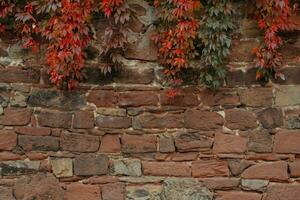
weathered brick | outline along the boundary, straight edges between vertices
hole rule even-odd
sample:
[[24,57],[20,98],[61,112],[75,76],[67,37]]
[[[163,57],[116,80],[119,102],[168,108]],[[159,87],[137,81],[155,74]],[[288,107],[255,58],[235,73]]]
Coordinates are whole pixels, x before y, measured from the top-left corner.
[[228,163],[230,171],[234,176],[240,175],[245,169],[254,164],[255,164],[255,162],[247,160],[239,160],[233,159],[235,160],[229,160]]
[[225,107],[236,106],[240,104],[240,99],[236,91],[232,90],[222,89],[215,91],[210,90],[206,90],[201,93],[200,92],[201,100],[205,105],[212,106],[218,106],[220,105]]
[[74,116],[73,125],[74,128],[83,129],[89,129],[94,127],[95,120],[94,119],[94,114],[93,112],[85,111],[77,111],[79,112],[75,112]]
[[53,172],[55,176],[59,178],[60,177],[69,177],[73,176],[73,164],[72,159],[68,158],[51,158],[50,161]]
[[0,186],[0,199],[7,200],[15,200],[14,195],[13,197],[13,192],[11,188]]
[[41,128],[35,127],[19,127],[16,129],[16,133],[23,135],[41,136],[49,136],[51,133],[51,129],[49,128],[39,127]]
[[53,111],[42,111],[38,116],[38,122],[40,126],[58,128],[71,128],[72,118],[72,114],[70,113],[61,112]]
[[226,189],[230,189],[237,188],[239,186],[240,180],[239,178],[234,178],[222,177],[219,177],[215,178],[207,178],[203,180],[204,185],[210,189],[216,190],[217,189],[223,190]]
[[204,111],[198,110],[189,110],[185,112],[184,117],[185,127],[187,128],[203,130],[207,130],[220,129],[224,123],[224,120],[222,116],[217,113],[213,112]]
[[98,175],[104,175],[108,173],[109,159],[106,155],[90,154],[83,154],[76,156],[74,160],[74,174],[77,175],[81,176]]
[[168,128],[179,128],[183,127],[183,115],[181,114],[166,113],[160,114],[151,114],[148,113],[138,116],[135,123],[137,123],[138,124],[136,128],[163,128],[161,129]]
[[102,200],[124,200],[125,198],[125,184],[123,183],[109,183],[111,184],[106,184],[102,186],[101,185],[102,195]]
[[300,160],[297,160],[291,163],[289,163],[289,169],[291,177],[300,177]]
[[35,173],[39,170],[40,166],[40,162],[39,161],[17,160],[19,161],[9,161],[1,162],[0,165],[1,170],[0,174],[3,176],[11,176],[24,175],[28,175],[34,173]]
[[273,102],[273,95],[272,88],[251,88],[247,89],[243,89],[239,90],[239,94],[242,105],[243,104],[250,107],[264,107],[268,106],[268,107],[272,106]]
[[265,190],[269,183],[269,180],[252,179],[242,179],[241,181],[241,185],[243,189],[243,190],[258,191],[262,192],[265,191]]
[[287,175],[288,170],[287,163],[284,161],[275,161],[277,162],[262,163],[254,165],[245,170],[242,174],[242,178],[251,179],[264,179],[276,181],[284,181],[288,179],[288,173]]
[[11,125],[20,126],[29,124],[31,118],[32,112],[32,110],[28,109],[20,109],[12,108],[8,108],[4,110],[4,116],[2,116],[0,123],[4,125],[10,126]]
[[199,160],[201,161],[196,161],[192,163],[192,176],[195,177],[209,177],[224,176],[228,176],[229,174],[229,170],[226,161],[212,160]]
[[103,90],[94,90],[92,91],[91,91],[87,98],[88,102],[93,103],[98,107],[115,107],[117,103],[118,99],[118,95],[117,93],[113,91]]
[[170,176],[187,177],[191,176],[191,171],[190,167],[187,163],[167,162],[149,162],[145,161],[147,162],[142,162],[143,170],[144,175],[161,176]]
[[218,191],[216,200],[232,200],[236,199],[247,200],[261,200],[262,196],[261,194],[257,193],[242,192],[238,191],[229,191],[227,192],[219,192]]
[[248,150],[253,152],[264,153],[272,152],[273,141],[272,138],[271,134],[268,131],[264,130],[257,130],[259,131],[254,131],[250,133],[249,137]]
[[276,108],[267,108],[262,111],[258,113],[258,119],[264,128],[266,128],[266,129],[279,127],[283,125],[283,115],[281,110]]
[[146,91],[131,91],[129,92],[123,92],[119,94],[119,101],[118,105],[122,107],[130,107],[149,106],[157,106],[158,102],[158,96],[156,92]]
[[6,151],[2,151],[4,152],[0,152],[0,161],[9,161],[20,160],[25,159],[25,156],[21,155]]
[[12,150],[16,147],[17,143],[17,136],[14,132],[10,131],[6,131],[0,130],[0,150]]
[[300,140],[300,136],[299,131],[290,131],[282,130],[275,135],[274,144],[274,151],[277,153],[294,153],[299,154],[300,152],[300,144],[299,146]]
[[51,108],[63,110],[76,110],[80,109],[86,105],[86,98],[84,93],[79,90],[68,91],[64,91],[43,89],[34,88],[32,92],[31,92],[28,100],[28,104],[33,107],[38,107]]
[[101,138],[100,152],[109,153],[117,153],[121,152],[121,145],[119,135],[107,135],[109,134],[105,135]]
[[81,134],[69,133],[65,132],[61,135],[60,142],[60,143],[62,150],[76,152],[94,152],[98,151],[100,143],[99,141],[99,137],[90,135]]
[[181,152],[200,151],[204,151],[209,149],[212,147],[213,141],[212,139],[202,135],[199,133],[183,133],[185,132],[176,134],[175,140],[175,144],[178,151]]
[[257,127],[258,126],[256,117],[255,117],[254,113],[253,113],[249,111],[237,109],[233,109],[231,110],[226,110],[225,113],[225,117],[226,121],[225,126],[231,129],[236,130],[234,129],[244,130],[253,129]]
[[20,147],[26,151],[55,151],[59,150],[59,139],[54,137],[46,136],[34,136],[20,135],[18,139],[18,143]]
[[24,83],[38,83],[39,81],[40,75],[38,71],[34,70],[25,70],[15,67],[9,67],[11,68],[4,69],[0,69],[0,74],[1,74],[0,78],[0,82],[9,83],[13,83],[17,82]]
[[156,144],[157,140],[156,136],[150,135],[145,135],[141,136],[135,135],[123,135],[121,139],[122,139],[122,151],[125,153],[139,153],[156,152],[157,149]]
[[160,104],[163,106],[178,106],[176,107],[182,106],[186,106],[188,107],[195,106],[199,105],[200,102],[196,93],[191,90],[184,90],[180,92],[180,94],[174,97],[169,97],[168,95],[168,91],[164,91],[160,93]]
[[298,184],[294,185],[288,184],[271,184],[267,189],[266,196],[264,200],[295,200],[299,199],[300,193],[300,185]]
[[298,77],[298,74],[300,74],[300,68],[296,66],[297,67],[288,67],[281,69],[281,72],[285,75],[286,79],[284,80],[283,80],[279,78],[274,80],[275,83],[277,83],[285,85],[289,85],[298,84],[296,85],[300,84],[300,81]]
[[64,198],[67,200],[101,200],[101,196],[100,187],[97,185],[88,185],[80,183],[72,183],[68,185],[67,184]]
[[173,138],[169,137],[163,137],[159,138],[159,151],[163,153],[167,153],[176,151],[175,150],[175,147]]
[[215,136],[214,144],[213,148],[213,152],[216,153],[243,153],[246,151],[247,147],[247,138],[242,137],[240,136],[217,133]]
[[291,106],[300,104],[300,86],[295,86],[295,85],[293,86],[281,86],[276,90],[275,105],[278,106]]
[[132,121],[133,120],[129,117],[125,117],[111,116],[98,116],[96,119],[96,125],[101,128],[115,128],[119,129],[123,128],[127,128],[131,127]]
[[116,159],[111,162],[111,166],[110,171],[112,175],[119,175],[136,176],[141,176],[142,173],[141,168],[141,164],[140,160],[136,159]]

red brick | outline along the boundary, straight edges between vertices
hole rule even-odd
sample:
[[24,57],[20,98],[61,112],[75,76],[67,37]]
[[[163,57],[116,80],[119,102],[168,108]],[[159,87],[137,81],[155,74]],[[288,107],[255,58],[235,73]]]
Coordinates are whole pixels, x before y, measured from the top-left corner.
[[203,130],[208,130],[219,129],[223,126],[224,122],[223,117],[217,113],[213,112],[197,110],[190,110],[186,111],[184,116],[185,126],[187,128]]
[[179,152],[183,152],[196,151],[196,152],[201,151],[205,151],[210,150],[213,144],[213,139],[202,135],[201,133],[189,133],[184,132],[176,134],[175,140],[175,144],[177,149]]
[[27,109],[8,108],[4,110],[4,115],[2,119],[2,122],[0,122],[1,123],[4,125],[11,126],[11,125],[20,126],[29,124],[30,120],[31,120],[32,110],[28,109]]
[[186,153],[176,153],[172,155],[172,161],[190,161],[197,160],[198,154],[200,153],[196,152],[188,152]]
[[40,128],[34,127],[20,127],[16,129],[16,132],[19,134],[24,135],[41,136],[49,136],[51,134],[51,130],[50,128],[46,128],[42,127]]
[[91,91],[87,98],[87,101],[93,103],[98,107],[115,107],[117,103],[118,99],[118,95],[117,93],[113,91],[103,90],[94,90],[92,91]]
[[173,138],[165,138],[161,137],[160,139],[159,137],[159,151],[163,153],[165,153],[174,152],[175,150],[174,142]]
[[79,111],[74,114],[73,127],[77,129],[90,129],[94,127],[95,120],[94,118],[94,114],[93,112],[85,111]]
[[61,112],[53,111],[42,111],[38,116],[38,122],[40,126],[58,128],[71,128],[72,118],[72,114],[70,113]]
[[273,88],[252,88],[248,89],[241,89],[239,92],[241,103],[247,106],[252,107],[268,107],[272,106],[273,102]]
[[266,129],[279,127],[283,125],[283,115],[281,110],[276,108],[268,108],[258,113],[258,118],[264,128],[266,128]]
[[242,137],[240,136],[218,133],[215,135],[215,139],[213,148],[213,152],[216,153],[243,153],[246,151],[247,147],[247,138]]
[[300,196],[300,185],[298,184],[294,185],[288,184],[272,184],[267,188],[266,197],[265,196],[264,200],[298,200]]
[[78,134],[65,132],[61,135],[60,139],[60,143],[62,150],[76,152],[94,152],[98,151],[100,143],[99,141],[99,137],[97,136],[88,135],[82,134]]
[[24,70],[17,67],[9,67],[11,68],[4,69],[0,69],[0,74],[1,74],[0,78],[0,82],[9,83],[13,83],[17,82],[22,83],[37,83],[39,82],[40,74],[35,70]]
[[300,135],[299,131],[290,131],[282,130],[275,135],[274,147],[274,151],[277,153],[293,153],[300,154]]
[[122,151],[125,153],[139,153],[156,152],[157,149],[156,144],[157,140],[156,136],[150,135],[145,135],[141,136],[135,135],[123,135],[121,139],[122,139]]
[[106,175],[108,172],[109,163],[109,159],[106,155],[98,154],[81,154],[77,156],[76,156],[73,163],[74,163],[74,174],[80,176],[89,176],[102,175]]
[[185,163],[169,162],[142,162],[143,170],[144,175],[161,176],[170,176],[187,177],[191,176],[191,170],[189,164]]
[[130,107],[149,106],[157,106],[158,104],[158,96],[155,92],[147,91],[132,91],[130,92],[124,92],[119,94],[119,101],[118,105],[122,107]]
[[174,97],[169,97],[168,95],[168,91],[164,91],[160,93],[160,104],[163,106],[174,106],[178,107],[180,106],[184,107],[186,106],[188,107],[195,106],[199,105],[200,102],[196,93],[191,90],[184,90],[180,92],[180,94]]
[[59,149],[59,139],[55,137],[45,136],[36,136],[20,135],[18,139],[18,143],[21,148],[26,151],[58,151]]
[[4,152],[0,152],[0,161],[10,161],[17,160],[21,160],[25,159],[25,157],[21,155],[10,152],[6,152],[6,151]]
[[195,177],[209,177],[224,176],[228,176],[229,174],[229,170],[226,161],[210,160],[203,160],[199,161],[196,161],[192,163],[192,176]]
[[102,193],[102,200],[124,200],[125,198],[125,185],[122,183],[112,183],[110,184],[106,184],[101,187]]
[[101,128],[117,128],[115,129],[127,128],[131,127],[132,121],[133,120],[129,117],[122,117],[104,116],[98,116],[96,120],[96,125]]
[[179,128],[183,127],[183,115],[179,114],[166,113],[160,114],[151,114],[147,113],[147,114],[140,115],[137,119],[141,128],[163,128],[161,129],[168,128]]
[[207,178],[203,180],[204,185],[210,189],[214,189],[214,190],[218,189],[222,189],[222,190],[226,189],[230,189],[237,188],[239,186],[240,180],[239,178],[234,178],[222,177],[219,177],[215,178]]
[[219,192],[218,191],[216,200],[233,200],[237,199],[242,200],[261,200],[262,196],[261,194],[248,192],[230,191],[227,192]]
[[89,185],[78,183],[72,183],[66,186],[65,199],[68,200],[101,200],[101,196],[100,187],[96,185]]
[[300,160],[297,160],[289,164],[289,169],[291,177],[300,177]]
[[12,150],[16,147],[17,143],[17,136],[14,132],[8,131],[6,131],[0,130],[0,150]]
[[109,134],[105,135],[101,138],[100,152],[109,153],[119,153],[121,151],[121,147],[119,135],[107,135]]
[[250,166],[255,164],[255,162],[254,161],[244,160],[231,160],[228,162],[229,168],[231,172],[234,176],[240,175],[244,170]]
[[288,179],[288,173],[287,175],[288,169],[288,167],[286,162],[284,161],[279,161],[275,162],[269,162],[257,164],[250,167],[243,172],[242,175],[243,178],[252,179],[264,179],[276,181],[284,181]]
[[233,109],[231,110],[226,110],[225,113],[225,117],[226,121],[225,126],[231,129],[236,130],[236,129],[243,130],[253,129],[257,127],[258,126],[256,117],[255,117],[254,113],[253,113],[249,111],[237,109]]
[[218,106],[220,105],[225,107],[236,106],[240,104],[240,99],[236,91],[230,90],[219,90],[215,91],[209,90],[205,90],[200,94],[201,96],[201,101],[202,101],[204,105],[213,106]]

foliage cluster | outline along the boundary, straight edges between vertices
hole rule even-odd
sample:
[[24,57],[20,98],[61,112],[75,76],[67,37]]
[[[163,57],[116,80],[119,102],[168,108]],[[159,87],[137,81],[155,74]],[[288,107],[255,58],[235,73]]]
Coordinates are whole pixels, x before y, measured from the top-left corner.
[[[0,32],[13,31],[22,39],[24,48],[31,48],[34,52],[38,52],[40,43],[47,43],[46,58],[52,82],[61,88],[73,89],[77,87],[79,81],[84,78],[83,70],[86,56],[84,50],[95,37],[95,33],[92,23],[92,16],[97,13],[105,17],[108,25],[103,36],[99,55],[106,65],[100,67],[104,73],[110,72],[112,68],[121,65],[121,56],[126,49],[128,41],[128,25],[134,16],[126,0],[1,0],[0,5]],[[174,87],[181,85],[182,81],[182,72],[188,68],[191,60],[201,55],[206,66],[202,69],[200,77],[202,82],[209,88],[216,88],[222,85],[226,72],[224,66],[231,47],[231,40],[234,28],[233,19],[235,12],[232,5],[233,0],[208,0],[204,1],[194,0],[154,0],[153,4],[159,20],[157,28],[157,34],[152,37],[158,46],[159,60],[164,69],[168,84]],[[253,50],[257,58],[257,65],[258,69],[256,78],[261,81],[267,82],[270,77],[284,77],[277,69],[282,60],[282,55],[277,51],[283,41],[278,32],[292,30],[294,25],[290,18],[293,12],[290,0],[248,0],[254,3],[257,9],[255,14],[259,27],[264,33],[264,45]],[[169,95],[173,96],[177,94],[174,89]]]

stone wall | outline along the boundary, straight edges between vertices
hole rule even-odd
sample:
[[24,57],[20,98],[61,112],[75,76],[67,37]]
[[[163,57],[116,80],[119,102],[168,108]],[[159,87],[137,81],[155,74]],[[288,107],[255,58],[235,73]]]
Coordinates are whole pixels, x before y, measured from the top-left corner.
[[[235,199],[252,200],[296,200],[300,198],[300,64],[296,57],[300,55],[300,40],[299,31],[284,36],[286,44],[281,48],[286,58],[283,70],[286,76],[286,81],[275,81],[265,87],[260,87],[255,80],[251,49],[258,44],[261,36],[254,22],[248,19],[239,20],[240,28],[232,49],[226,86],[217,91],[209,91],[198,85],[190,85],[182,88],[182,94],[174,99],[168,98],[162,80],[161,69],[155,61],[157,57],[155,47],[148,38],[152,31],[150,7],[142,1],[131,5],[139,10],[139,19],[133,25],[133,43],[126,53],[123,68],[112,77],[104,77],[100,75],[97,57],[88,60],[86,72],[89,78],[78,90],[70,92],[56,90],[49,82],[42,55],[33,55],[21,49],[16,41],[7,36],[1,36],[0,62],[0,200],[7,200],[137,200],[231,200]],[[97,51],[97,42],[92,50]],[[99,22],[99,32],[103,25]]]

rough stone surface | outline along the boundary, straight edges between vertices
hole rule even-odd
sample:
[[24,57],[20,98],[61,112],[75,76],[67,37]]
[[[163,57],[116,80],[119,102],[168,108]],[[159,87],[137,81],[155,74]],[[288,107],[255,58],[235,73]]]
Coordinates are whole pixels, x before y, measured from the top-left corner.
[[251,107],[262,107],[271,106],[273,103],[273,95],[272,88],[252,88],[254,89],[249,89],[243,90],[245,89],[240,90],[239,92],[241,103]]
[[161,197],[162,200],[171,200],[169,199],[176,200],[211,200],[213,199],[213,195],[209,190],[196,180],[187,179],[169,178],[164,181],[163,189]]
[[50,200],[64,200],[64,192],[62,188],[60,187],[59,182],[53,175],[49,174],[42,174],[41,173],[34,175],[30,176],[22,177],[17,181],[14,187],[14,195],[16,198],[16,200],[33,200],[37,199]]
[[179,128],[183,127],[183,119],[182,115],[178,114],[165,113],[163,114],[148,114],[140,115],[137,120],[138,120],[139,128]]
[[72,183],[68,185],[67,185],[66,189],[65,196],[64,196],[66,200],[72,200],[76,199],[81,200],[96,200],[101,199],[101,196],[100,187],[96,185],[87,185],[79,183]]
[[141,168],[141,164],[140,160],[136,159],[119,159],[117,160],[113,160],[112,162],[111,173],[114,175],[119,175],[136,176],[141,176],[142,174]]
[[254,114],[251,112],[243,110],[227,110],[226,112],[225,110],[225,115],[226,121],[225,126],[231,129],[236,130],[234,129],[245,130],[252,129],[257,127],[258,125],[256,122],[256,118]]
[[65,132],[61,135],[60,142],[60,144],[62,149],[67,151],[80,152],[95,152],[99,149],[100,141],[99,143],[99,138],[96,136],[87,135],[83,134],[77,134]]
[[74,114],[73,125],[74,128],[83,129],[89,129],[94,127],[94,114],[93,112],[83,111],[79,111]]
[[265,191],[266,187],[268,186],[269,182],[268,180],[250,179],[242,179],[241,182],[241,187],[242,185],[243,189],[248,190],[261,191],[261,192]]
[[275,136],[274,147],[274,151],[277,153],[295,153],[299,154],[300,152],[300,148],[299,144],[300,140],[300,135],[298,131],[283,131],[285,130],[278,132]]
[[254,162],[253,161],[243,160],[229,160],[228,164],[229,166],[230,172],[235,176],[240,175],[245,169],[254,164]]
[[107,184],[102,186],[101,188],[102,192],[102,199],[105,200],[123,200],[125,196],[125,185],[122,183],[110,183],[112,184]]
[[19,138],[18,142],[20,147],[26,151],[55,151],[59,150],[59,139],[54,137],[46,136],[34,136],[20,135]]
[[92,175],[102,175],[107,174],[108,170],[109,161],[108,157],[104,155],[90,154],[82,154],[80,155],[75,157],[74,162],[74,174],[77,175],[87,176]]
[[123,145],[122,147],[122,151],[125,153],[139,153],[156,152],[157,148],[156,146],[156,142],[157,138],[154,136],[147,136],[123,135],[121,139]]
[[254,131],[250,133],[250,135],[248,145],[248,150],[251,151],[261,153],[273,152],[272,151],[273,142],[271,134],[264,130],[260,130],[258,131]]
[[276,108],[268,108],[258,113],[258,118],[264,128],[266,128],[266,129],[279,127],[283,125],[283,116],[282,111]]
[[232,191],[234,192],[219,192],[217,195],[217,196],[216,200],[231,200],[235,199],[252,200],[261,200],[262,196],[262,195],[257,193],[241,192],[236,192]]
[[14,132],[10,131],[5,131],[1,130],[0,133],[0,150],[12,150],[16,147],[17,143],[17,136]]
[[38,161],[25,161],[20,160],[16,161],[9,161],[1,162],[0,165],[0,171],[3,176],[18,175],[24,175],[33,173],[38,171],[40,166],[40,162]]
[[40,126],[56,128],[70,128],[71,126],[72,121],[72,117],[71,113],[60,112],[50,111],[43,111],[39,114],[38,119],[38,121]]
[[3,118],[0,118],[0,124],[6,125],[8,126],[13,125],[18,126],[27,125],[30,121],[32,113],[32,110],[28,109],[9,108],[8,108],[4,110],[4,114]]
[[242,178],[251,179],[264,179],[278,181],[284,181],[288,179],[288,173],[287,175],[288,169],[288,167],[286,162],[284,161],[276,161],[278,162],[263,163],[252,166],[245,170],[242,174]]
[[121,151],[121,146],[120,139],[118,135],[104,135],[101,139],[100,152],[109,153],[117,153]]
[[126,117],[108,116],[100,116],[96,118],[96,125],[101,128],[117,128],[121,129],[122,128],[127,128],[131,127],[131,125],[132,121],[130,117]]
[[226,190],[235,188],[239,186],[240,180],[239,178],[232,178],[222,177],[218,177],[216,178],[210,178],[204,179],[203,183],[207,188],[215,190]]
[[300,160],[297,160],[291,163],[289,163],[289,169],[291,177],[300,177]]
[[189,110],[185,112],[184,120],[185,122],[185,127],[187,128],[203,130],[207,130],[220,129],[224,123],[224,118],[223,120],[222,116],[217,113],[213,112],[202,111],[198,110]]
[[201,133],[188,133],[182,132],[184,133],[180,133],[176,134],[175,141],[175,145],[178,151],[181,152],[200,151],[206,150],[211,148],[213,144],[213,140],[211,138],[201,135]]
[[159,176],[172,176],[187,177],[191,176],[191,171],[190,166],[186,163],[166,162],[142,162],[143,169],[143,173],[146,175]]
[[151,200],[161,200],[161,197],[160,197],[162,190],[162,186],[158,185],[152,185],[146,184],[148,185],[136,186],[127,186],[126,189],[126,200],[142,200],[146,199]]
[[229,174],[229,170],[226,161],[210,160],[203,160],[199,161],[196,161],[192,163],[192,176],[195,177],[205,177],[224,176],[228,176]]
[[4,187],[0,186],[0,199],[7,200],[16,200],[14,196],[13,197],[13,192],[11,188]]
[[247,145],[247,138],[246,138],[239,136],[224,134],[219,133],[221,134],[216,134],[213,148],[213,152],[218,153],[243,153],[246,151]]
[[299,198],[300,193],[300,189],[299,185],[280,184],[271,184],[267,189],[266,197],[265,200],[295,200]]
[[72,159],[66,158],[51,158],[50,162],[51,164],[54,175],[59,178],[60,177],[69,177],[73,176],[73,164]]

